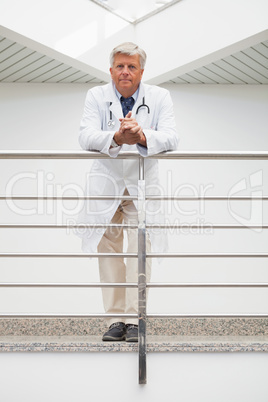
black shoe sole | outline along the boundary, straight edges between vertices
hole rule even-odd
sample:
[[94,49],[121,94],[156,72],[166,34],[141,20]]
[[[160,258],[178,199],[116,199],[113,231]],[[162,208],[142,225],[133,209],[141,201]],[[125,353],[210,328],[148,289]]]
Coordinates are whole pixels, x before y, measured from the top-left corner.
[[124,336],[119,338],[120,337],[115,337],[107,336],[102,338],[102,341],[125,341],[125,334]]
[[138,342],[138,338],[136,337],[130,337],[125,339],[127,343],[128,342]]

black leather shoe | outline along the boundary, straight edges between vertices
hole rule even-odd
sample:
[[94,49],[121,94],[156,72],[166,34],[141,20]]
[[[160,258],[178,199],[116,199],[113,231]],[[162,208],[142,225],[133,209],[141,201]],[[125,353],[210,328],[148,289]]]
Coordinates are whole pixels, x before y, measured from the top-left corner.
[[127,324],[126,327],[126,336],[125,338],[126,342],[138,342],[138,325],[132,324]]
[[120,341],[125,340],[126,332],[126,325],[122,322],[115,322],[117,323],[113,323],[109,328],[107,332],[105,332],[102,338],[102,341]]

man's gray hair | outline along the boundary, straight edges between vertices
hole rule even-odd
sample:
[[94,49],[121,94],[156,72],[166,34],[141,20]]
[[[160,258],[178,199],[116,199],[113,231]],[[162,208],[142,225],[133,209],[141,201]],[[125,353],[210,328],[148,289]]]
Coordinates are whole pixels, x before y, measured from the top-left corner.
[[144,50],[142,49],[137,45],[131,42],[125,42],[115,47],[112,51],[110,55],[110,66],[113,67],[114,59],[115,55],[118,53],[125,54],[129,56],[132,56],[138,54],[140,57],[140,63],[141,69],[144,69],[146,61],[147,56]]

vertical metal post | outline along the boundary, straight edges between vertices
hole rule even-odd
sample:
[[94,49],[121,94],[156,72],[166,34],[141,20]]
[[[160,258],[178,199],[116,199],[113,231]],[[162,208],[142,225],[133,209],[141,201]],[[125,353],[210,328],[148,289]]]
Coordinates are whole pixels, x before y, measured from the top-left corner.
[[138,346],[139,352],[139,384],[146,384],[146,229],[145,198],[145,182],[144,161],[144,157],[139,157],[139,170],[138,193],[138,307],[139,329],[139,342]]

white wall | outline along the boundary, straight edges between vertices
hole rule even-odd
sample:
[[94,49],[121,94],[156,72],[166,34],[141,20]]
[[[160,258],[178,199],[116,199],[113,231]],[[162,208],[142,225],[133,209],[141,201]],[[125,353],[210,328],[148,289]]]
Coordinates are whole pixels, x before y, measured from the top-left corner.
[[[267,150],[268,142],[267,90],[265,86],[169,85],[174,102],[176,118],[180,134],[180,150]],[[55,149],[61,150],[80,149],[77,140],[80,120],[86,92],[89,87],[84,85],[18,84],[1,84],[0,89],[0,149]],[[205,204],[200,202],[165,204],[167,222],[185,223],[184,229],[169,232],[170,251],[179,252],[267,252],[268,231],[239,230],[232,232],[225,230],[201,230],[198,234],[190,224],[235,223],[242,224],[268,222],[267,203],[231,203],[210,201]],[[188,194],[225,195],[240,190],[237,194],[268,194],[268,161],[161,161],[161,185],[167,194]],[[72,195],[82,193],[86,174],[90,167],[91,161],[68,161],[0,160],[1,175],[0,194],[4,194],[7,185],[14,190],[14,194],[36,194],[37,190],[41,193]],[[148,312],[199,313],[246,313],[253,312],[267,313],[267,291],[260,289],[226,290],[173,290],[155,289],[150,291]],[[268,281],[267,260],[183,259],[179,260],[166,260],[161,264],[154,264],[152,281],[175,282],[255,282]],[[0,300],[0,312],[88,313],[103,312],[100,290],[1,289]],[[0,282],[69,282],[98,281],[98,272],[96,260],[78,259],[37,260],[33,259],[6,259],[1,259]],[[10,230],[0,230],[0,252],[80,252],[80,240],[71,233],[64,230]],[[7,205],[1,200],[0,218],[3,223],[66,222],[72,218],[78,203],[70,202],[63,204],[19,201]],[[31,213],[30,209],[36,209],[38,213]],[[18,213],[11,212],[17,208]]]
[[79,402],[90,401],[103,402],[109,400],[113,402],[122,399],[132,402],[138,401],[145,402],[160,402],[164,400],[190,402],[239,402],[266,402],[268,393],[267,376],[267,354],[254,353],[226,354],[208,353],[156,353],[148,355],[148,383],[144,386],[139,386],[137,378],[138,369],[137,365],[138,357],[136,353],[60,353],[2,353],[0,369],[1,381],[0,398],[5,402],[14,402],[21,400],[44,402]]

